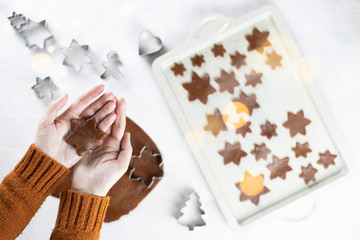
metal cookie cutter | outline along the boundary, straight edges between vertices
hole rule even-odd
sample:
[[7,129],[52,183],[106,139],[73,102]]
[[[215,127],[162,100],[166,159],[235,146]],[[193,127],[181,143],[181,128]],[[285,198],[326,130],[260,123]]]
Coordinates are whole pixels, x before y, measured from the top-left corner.
[[53,51],[56,45],[55,39],[54,37],[48,28],[46,20],[43,20],[37,23],[31,20],[32,19],[27,19],[26,23],[24,27],[22,27],[21,31],[18,31],[21,36],[24,40],[27,47],[32,50],[38,51],[45,50],[49,50],[50,45],[51,46]]
[[73,68],[76,72],[80,72],[84,65],[92,63],[92,61],[89,55],[89,46],[87,45],[80,45],[77,41],[73,39],[69,47],[67,48],[63,48],[62,50],[65,57],[62,64]]
[[161,50],[163,46],[162,42],[160,38],[155,36],[148,30],[144,30],[139,34],[138,38],[139,50],[139,54],[140,56],[144,56],[152,54],[157,52]]
[[46,77],[45,79],[41,79],[40,77],[37,77],[36,80],[37,83],[33,86],[32,87],[36,94],[39,99],[42,99],[46,97],[52,99],[53,99],[54,95],[54,91],[55,91],[58,89],[56,85],[55,85],[50,77]]
[[12,16],[8,17],[9,21],[10,21],[10,25],[13,27],[16,32],[20,32],[26,25],[27,20],[25,16],[22,14],[17,14],[15,11],[14,13],[13,11]]
[[114,78],[118,80],[122,80],[124,77],[120,69],[123,65],[119,58],[119,56],[116,51],[112,51],[107,54],[108,61],[103,64],[103,65],[106,69],[102,75],[101,74],[101,78],[105,80],[112,76]]
[[179,214],[176,218],[178,223],[180,224],[188,227],[190,231],[194,230],[194,227],[198,227],[207,225],[203,219],[202,219],[201,215],[205,214],[205,213],[201,208],[201,204],[199,196],[194,190],[191,190],[187,195],[187,197],[184,202],[180,207]]
[[152,184],[153,184],[155,179],[159,179],[162,178],[164,173],[161,167],[163,163],[161,154],[159,153],[153,154],[151,150],[145,145],[141,150],[139,156],[133,155],[130,164],[132,170],[130,171],[129,178],[132,180],[140,180],[147,188],[151,188]]

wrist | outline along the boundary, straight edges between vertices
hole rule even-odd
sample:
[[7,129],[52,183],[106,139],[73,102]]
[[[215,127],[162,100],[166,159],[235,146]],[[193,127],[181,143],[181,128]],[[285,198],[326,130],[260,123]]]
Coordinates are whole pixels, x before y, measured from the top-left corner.
[[98,191],[89,189],[80,188],[76,188],[72,187],[71,189],[74,191],[81,193],[86,194],[102,197],[104,197],[108,194],[102,191]]

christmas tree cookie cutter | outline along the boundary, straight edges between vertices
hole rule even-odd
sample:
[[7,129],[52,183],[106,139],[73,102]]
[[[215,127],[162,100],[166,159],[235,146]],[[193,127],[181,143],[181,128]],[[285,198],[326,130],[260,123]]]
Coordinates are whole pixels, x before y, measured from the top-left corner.
[[[201,204],[199,195],[193,189],[187,193],[187,196],[184,202],[179,208],[179,213],[176,217],[177,222],[182,225],[187,226],[190,231],[194,231],[194,227],[198,227],[205,226],[206,224],[204,220],[202,219],[201,215],[205,214],[204,210],[201,208]],[[196,209],[188,209],[193,211],[184,212],[180,210],[188,208],[190,207],[194,208]],[[195,200],[195,205],[191,206],[190,203],[191,199],[194,203]],[[192,217],[192,219],[186,219],[186,217]],[[191,215],[189,216],[186,215]]]
[[161,179],[164,173],[162,167],[161,167],[163,163],[162,159],[162,155],[159,153],[154,153],[145,145],[140,151],[139,155],[133,155],[130,164],[129,164],[132,169],[129,175],[129,179],[137,181],[141,181],[149,190],[153,184],[156,179]]

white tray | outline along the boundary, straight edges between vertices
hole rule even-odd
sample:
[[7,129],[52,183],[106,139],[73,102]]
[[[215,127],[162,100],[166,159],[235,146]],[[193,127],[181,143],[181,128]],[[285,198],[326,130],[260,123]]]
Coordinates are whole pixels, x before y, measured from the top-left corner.
[[[256,217],[298,197],[348,172],[344,160],[344,145],[333,121],[319,93],[311,72],[301,56],[285,23],[277,9],[271,6],[267,6],[236,19],[217,14],[205,16],[194,27],[187,42],[155,60],[153,64],[153,71],[204,175],[226,219],[232,227],[236,227]],[[217,137],[203,129],[207,123],[206,114],[213,114],[216,108],[223,110],[232,99],[239,97],[241,90],[248,94],[255,93],[261,107],[255,110],[250,117],[252,133],[244,137],[235,133],[228,125],[228,131],[221,131]],[[254,175],[263,174],[264,184],[271,192],[260,196],[260,201],[257,206],[249,201],[239,201],[240,192],[234,184],[243,181],[245,171]],[[192,70],[201,76],[208,72],[210,76],[210,83],[217,91],[209,96],[206,106],[198,100],[188,101],[188,93],[181,85],[186,82],[190,82]],[[312,121],[306,128],[307,134],[290,137],[288,129],[281,126],[287,119],[287,112],[296,113],[302,109],[306,117]],[[230,143],[239,142],[247,155],[238,166],[232,163],[225,165],[218,151],[224,149],[225,141]],[[265,48],[262,54],[256,51],[247,51],[248,43],[244,36],[251,34],[254,27],[262,31],[270,31],[269,39],[271,46]],[[287,173],[286,180],[278,178],[271,180],[267,165],[271,164],[273,155],[290,158],[289,164],[293,170]],[[219,85],[213,80],[219,76],[221,68],[227,71],[233,70],[240,85],[235,88],[234,95],[227,92],[219,93]],[[266,143],[267,147],[272,151],[267,160],[256,161],[251,152],[255,144]],[[305,184],[303,179],[299,177],[301,166],[306,167],[310,162],[318,171],[315,176],[316,182]],[[249,74],[252,69],[263,73],[262,84],[255,87],[245,86],[245,74]],[[270,140],[260,134],[260,125],[267,121],[277,124],[277,136]],[[312,152],[305,157],[296,158],[292,149],[296,142],[309,142]],[[270,53],[274,50],[282,56],[281,67],[274,70],[265,64],[266,53]],[[317,163],[319,155],[327,150],[336,155],[335,165],[331,165],[326,169]],[[247,64],[238,70],[230,65],[230,56],[236,51],[246,55]],[[215,58],[210,50],[216,42],[223,44],[227,52],[224,58],[219,57]],[[186,69],[183,76],[175,76],[170,69],[176,62],[182,62]],[[196,54],[203,54],[206,61],[200,68],[192,66],[190,58]]]

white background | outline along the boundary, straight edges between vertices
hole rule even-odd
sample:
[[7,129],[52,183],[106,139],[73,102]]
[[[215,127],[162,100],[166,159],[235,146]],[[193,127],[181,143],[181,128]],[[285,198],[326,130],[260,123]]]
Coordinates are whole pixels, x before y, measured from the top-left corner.
[[[282,209],[235,232],[228,227],[185,141],[152,73],[148,59],[137,56],[137,35],[144,29],[149,29],[163,40],[167,50],[175,48],[186,40],[192,26],[196,20],[208,13],[221,13],[235,18],[270,2],[278,7],[284,16],[304,57],[308,58],[315,73],[319,87],[352,155],[352,163],[356,164],[360,130],[359,102],[360,98],[360,2],[355,0],[298,0],[258,1],[252,0],[194,1],[144,1],[55,1],[36,0],[10,1],[0,0],[0,140],[1,178],[10,172],[33,141],[35,136],[37,123],[46,106],[46,101],[38,100],[31,89],[36,77],[51,76],[61,91],[70,93],[70,102],[87,89],[100,82],[101,65],[109,51],[116,50],[124,63],[126,78],[122,83],[112,79],[105,82],[107,91],[112,91],[119,97],[125,97],[128,104],[128,115],[147,132],[156,143],[164,156],[166,175],[153,192],[130,214],[111,224],[104,224],[101,239],[249,239],[360,239],[360,192],[358,172],[352,165],[347,180],[340,181],[319,194],[315,194]],[[87,66],[78,75],[61,65],[63,57],[60,50],[50,55],[50,60],[39,69],[36,57],[24,44],[9,25],[7,18],[14,10],[35,21],[48,20],[50,29],[61,47],[67,47],[74,37],[81,44],[89,44],[93,55],[98,60],[93,68]],[[198,192],[207,225],[190,232],[174,219],[186,190],[192,188]],[[19,239],[48,239],[56,219],[58,199],[49,197]],[[313,212],[306,220],[294,222],[287,220],[286,216],[300,217],[303,211]]]

